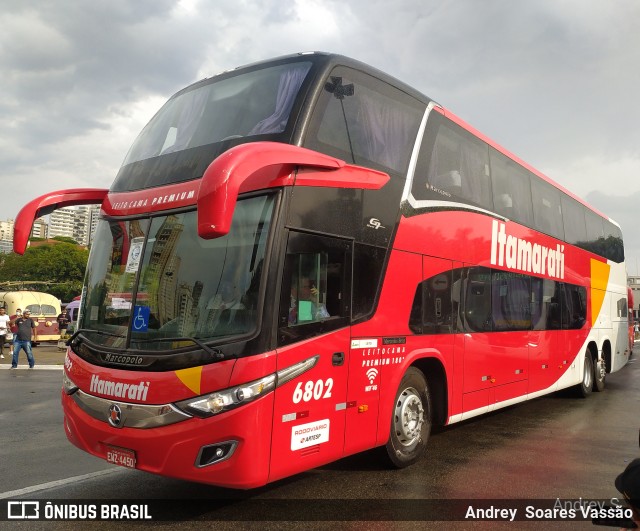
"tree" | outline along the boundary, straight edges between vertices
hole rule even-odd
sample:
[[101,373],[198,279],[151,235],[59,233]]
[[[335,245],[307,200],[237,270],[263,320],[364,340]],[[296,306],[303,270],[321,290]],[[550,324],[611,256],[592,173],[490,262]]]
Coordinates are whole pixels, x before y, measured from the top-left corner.
[[50,284],[46,291],[56,296],[62,300],[70,300],[81,292],[88,256],[88,250],[72,243],[63,242],[55,244],[44,244],[37,247],[28,248],[22,256],[13,253],[6,255],[0,255],[0,282],[19,281],[42,281]]

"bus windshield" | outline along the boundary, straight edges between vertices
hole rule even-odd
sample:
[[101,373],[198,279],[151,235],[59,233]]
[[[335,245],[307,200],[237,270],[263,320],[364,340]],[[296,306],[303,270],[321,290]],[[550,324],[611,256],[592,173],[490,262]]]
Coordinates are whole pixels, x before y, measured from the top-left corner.
[[[127,155],[112,187],[113,191],[131,190],[172,183],[199,178],[210,162],[233,144],[256,140],[277,139],[286,129],[293,106],[305,78],[311,67],[311,63],[307,61],[299,61],[228,74],[198,83],[180,92],[168,100],[137,137]],[[170,172],[159,171],[166,165],[172,168]],[[160,156],[163,164],[156,164]]]
[[[87,269],[86,287],[79,319],[79,330],[92,342],[105,347],[160,351],[195,344],[189,337],[204,343],[249,334],[257,328],[258,296],[274,199],[274,195],[249,198],[237,202],[231,229],[226,236],[210,240],[197,238],[197,211],[125,221],[100,220]],[[185,342],[176,343],[181,337]]]

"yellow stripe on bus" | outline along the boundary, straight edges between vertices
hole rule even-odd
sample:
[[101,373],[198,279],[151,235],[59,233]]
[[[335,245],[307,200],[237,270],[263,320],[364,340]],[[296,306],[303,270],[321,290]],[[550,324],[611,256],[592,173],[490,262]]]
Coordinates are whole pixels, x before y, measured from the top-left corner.
[[601,311],[605,296],[610,274],[610,266],[605,262],[593,259],[591,259],[591,325],[594,326]]
[[196,367],[175,371],[176,375],[184,385],[197,395],[200,395],[201,382],[202,370],[202,366],[198,366],[200,367]]

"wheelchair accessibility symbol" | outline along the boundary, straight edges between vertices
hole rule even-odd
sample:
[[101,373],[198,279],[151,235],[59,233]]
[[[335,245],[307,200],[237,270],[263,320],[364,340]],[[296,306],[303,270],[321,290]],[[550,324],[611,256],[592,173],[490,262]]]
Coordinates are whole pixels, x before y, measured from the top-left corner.
[[147,306],[134,306],[134,315],[132,323],[132,327],[133,331],[144,332],[148,330],[149,319],[150,315],[150,308]]

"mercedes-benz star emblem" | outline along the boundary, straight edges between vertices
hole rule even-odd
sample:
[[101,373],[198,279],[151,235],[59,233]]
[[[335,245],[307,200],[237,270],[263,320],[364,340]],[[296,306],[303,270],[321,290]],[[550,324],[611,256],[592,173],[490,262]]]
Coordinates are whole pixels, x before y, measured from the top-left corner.
[[122,417],[122,411],[118,404],[115,403],[110,405],[108,412],[108,421],[112,426],[117,427],[121,427]]

